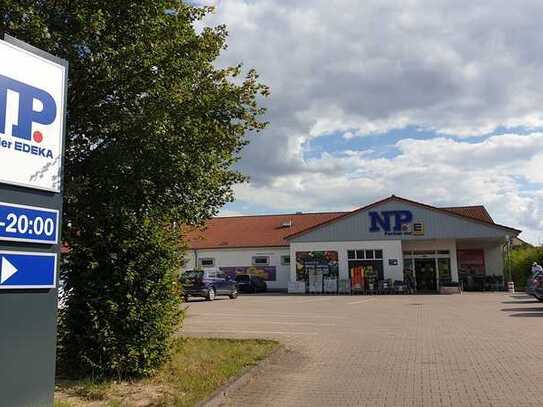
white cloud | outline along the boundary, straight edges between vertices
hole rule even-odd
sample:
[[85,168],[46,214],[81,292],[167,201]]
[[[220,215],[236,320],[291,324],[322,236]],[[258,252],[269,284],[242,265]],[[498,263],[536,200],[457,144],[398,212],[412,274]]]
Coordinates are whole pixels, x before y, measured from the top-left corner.
[[271,115],[274,119],[304,127],[312,135],[343,128],[360,128],[362,133],[383,131],[410,123],[455,135],[471,135],[491,132],[497,126],[521,125],[542,126],[543,118],[539,107],[543,101],[543,85],[540,81],[542,62],[538,17],[543,11],[543,3],[536,0],[513,4],[504,0],[477,4],[466,0],[433,1],[347,0],[299,0],[292,2],[273,0],[222,0],[208,3],[216,5],[216,14],[207,21],[211,24],[226,23],[230,32],[229,49],[222,61],[226,63],[244,61],[247,65],[256,67],[273,91]]
[[[500,222],[525,228],[532,241],[543,237],[541,183],[543,179],[542,139],[540,134],[495,136],[481,142],[471,143],[460,141],[476,135],[490,134],[500,127],[539,128],[543,126],[543,59],[540,17],[543,13],[543,2],[538,0],[478,2],[467,0],[334,0],[299,0],[292,2],[277,0],[204,0],[205,4],[216,5],[216,13],[205,22],[211,25],[226,23],[230,33],[229,46],[219,63],[231,65],[243,61],[247,67],[255,67],[264,82],[271,86],[272,96],[267,100],[269,128],[246,148],[240,168],[251,176],[253,184],[238,187],[238,199],[265,207],[311,210],[349,208],[392,193],[436,204],[485,203]],[[338,131],[346,140],[408,126],[455,137],[426,140],[402,140],[395,145],[400,155],[394,158],[373,158],[366,152],[325,155],[317,159],[307,159],[305,141]]]
[[484,204],[498,223],[523,229],[525,238],[536,243],[543,239],[543,190],[524,190],[523,186],[536,182],[543,183],[543,134],[537,134],[496,136],[477,143],[441,138],[426,140],[403,139],[394,145],[400,153],[394,158],[373,158],[364,152],[351,152],[334,155],[325,153],[318,158],[308,160],[302,171],[275,177],[271,183],[239,185],[236,189],[236,197],[241,201],[285,211],[303,210],[307,211],[352,209],[392,194],[398,195],[438,206]]

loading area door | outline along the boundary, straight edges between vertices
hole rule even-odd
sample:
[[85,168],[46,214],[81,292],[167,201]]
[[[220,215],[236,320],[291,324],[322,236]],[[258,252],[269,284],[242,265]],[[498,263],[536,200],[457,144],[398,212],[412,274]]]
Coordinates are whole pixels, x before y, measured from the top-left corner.
[[416,279],[417,291],[424,292],[437,291],[437,283],[436,262],[434,258],[428,259],[415,259],[415,273]]

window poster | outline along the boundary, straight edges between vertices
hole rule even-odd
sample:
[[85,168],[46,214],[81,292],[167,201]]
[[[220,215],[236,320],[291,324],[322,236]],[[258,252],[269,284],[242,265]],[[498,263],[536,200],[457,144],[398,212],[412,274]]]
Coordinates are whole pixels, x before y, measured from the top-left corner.
[[308,279],[310,270],[317,269],[324,279],[332,279],[336,280],[338,277],[338,251],[304,251],[300,252],[296,252],[296,281],[307,281]]
[[481,249],[470,249],[468,250],[457,250],[458,269],[461,274],[467,274],[475,276],[485,276],[485,270],[484,251]]
[[219,269],[231,278],[235,278],[238,274],[245,274],[259,277],[266,281],[276,281],[276,266],[234,266],[232,267],[219,267]]
[[352,288],[355,289],[361,289],[363,288],[364,276],[364,269],[362,266],[358,266],[351,269],[351,280]]
[[316,268],[318,267],[312,267],[308,272],[308,276],[309,292],[312,293],[320,293],[322,290],[323,280],[323,276],[322,269]]

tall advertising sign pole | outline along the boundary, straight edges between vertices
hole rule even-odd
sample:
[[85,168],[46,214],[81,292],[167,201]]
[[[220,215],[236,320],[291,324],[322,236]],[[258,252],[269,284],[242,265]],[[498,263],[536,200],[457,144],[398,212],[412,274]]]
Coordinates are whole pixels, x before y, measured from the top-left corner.
[[0,405],[13,407],[40,406],[52,406],[54,394],[57,321],[57,290],[61,240],[60,236],[63,195],[63,169],[68,63],[63,60],[6,35],[0,44]]

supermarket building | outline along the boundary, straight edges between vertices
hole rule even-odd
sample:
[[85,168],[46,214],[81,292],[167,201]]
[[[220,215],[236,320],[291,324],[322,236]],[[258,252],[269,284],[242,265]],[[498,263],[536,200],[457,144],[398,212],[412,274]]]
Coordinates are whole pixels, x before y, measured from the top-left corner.
[[347,292],[367,286],[408,282],[420,292],[438,291],[442,287],[461,283],[465,289],[477,290],[500,289],[504,283],[504,251],[508,242],[519,234],[520,230],[495,223],[483,206],[436,207],[392,195],[387,198],[349,212],[304,213],[273,215],[219,217],[209,220],[205,229],[188,231],[187,238],[189,249],[185,269],[208,268],[219,275],[254,274],[265,279],[269,289],[296,292],[326,293]]

